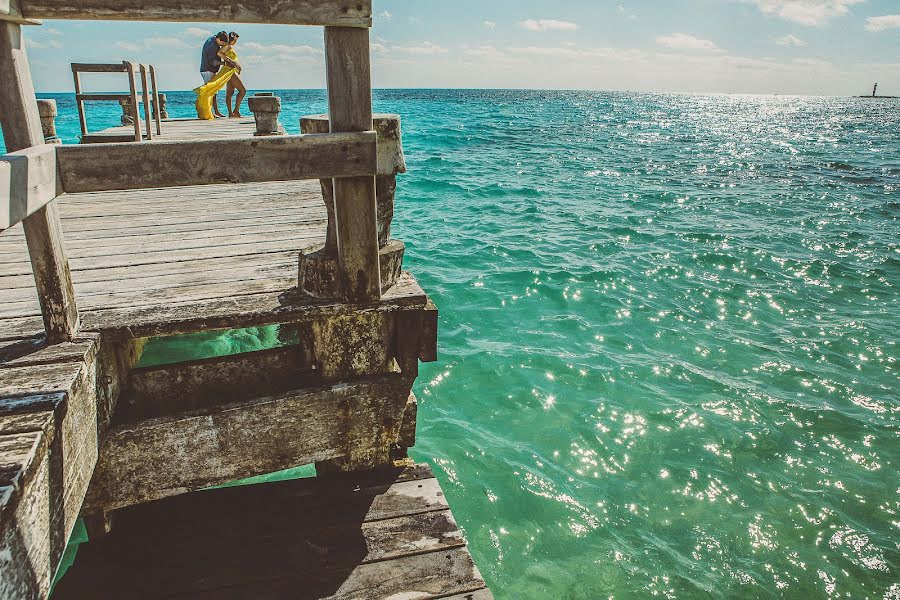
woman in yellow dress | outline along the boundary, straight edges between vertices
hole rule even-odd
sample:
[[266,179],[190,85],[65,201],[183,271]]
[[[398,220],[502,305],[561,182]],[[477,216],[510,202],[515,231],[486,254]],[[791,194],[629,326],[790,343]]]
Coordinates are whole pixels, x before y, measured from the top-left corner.
[[241,66],[234,48],[239,36],[234,32],[230,32],[228,45],[221,48],[219,55],[223,60],[223,64],[218,73],[207,83],[193,90],[197,95],[196,108],[199,119],[211,120],[215,118],[212,111],[212,100],[216,93],[224,87],[236,76],[241,73]]

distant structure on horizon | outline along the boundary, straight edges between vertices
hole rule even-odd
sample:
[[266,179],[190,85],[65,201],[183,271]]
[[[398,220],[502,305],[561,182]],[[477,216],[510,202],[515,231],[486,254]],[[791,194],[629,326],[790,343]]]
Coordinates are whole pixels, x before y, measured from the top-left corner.
[[885,99],[898,98],[898,96],[881,96],[877,95],[878,84],[877,81],[874,85],[873,90],[871,96],[867,95],[857,96],[860,98],[868,98]]

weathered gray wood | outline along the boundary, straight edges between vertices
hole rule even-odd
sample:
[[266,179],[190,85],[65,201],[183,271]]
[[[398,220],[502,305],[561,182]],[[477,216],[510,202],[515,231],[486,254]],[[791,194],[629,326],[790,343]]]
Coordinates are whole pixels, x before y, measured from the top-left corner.
[[[334,180],[335,210],[337,245],[342,278],[341,284],[343,297],[349,301],[362,303],[376,301],[381,295],[381,289],[376,216],[376,197],[374,170],[370,176]],[[372,128],[371,80],[369,30],[339,27],[325,27],[325,47],[330,126],[331,132],[366,131]]]
[[40,430],[0,437],[0,461],[2,473],[0,477],[0,598],[41,598],[48,591],[52,574],[51,549],[50,462],[46,455],[51,436],[52,413],[45,413],[47,417]]
[[[23,221],[23,225],[47,336],[53,342],[70,340],[75,335],[78,325],[78,316],[68,263],[65,253],[59,219],[54,201],[34,212]],[[20,25],[6,22],[0,24],[0,81],[4,82],[0,87],[0,123],[8,150],[15,151],[43,144],[42,130]]]
[[[375,171],[376,138],[374,131],[316,136],[282,136],[263,138],[177,142],[162,141],[144,144],[62,146],[58,148],[57,158],[64,189],[68,192],[154,188],[204,184],[282,181],[328,177],[352,177]],[[223,161],[222,156],[241,156],[240,161]]]
[[118,423],[132,423],[142,420],[207,408],[297,388],[305,382],[314,385],[318,384],[309,340],[300,339],[300,344],[282,348],[132,370],[128,378],[127,392],[117,415]]
[[[483,581],[471,561],[457,552],[464,549],[464,540],[437,483],[426,466],[420,465],[410,469],[291,481],[204,491],[118,511],[117,534],[81,548],[77,562],[55,591],[56,599],[148,596],[156,598],[298,598],[326,598],[336,593],[355,598],[438,598],[463,590],[473,590],[474,598],[482,598]],[[234,514],[243,514],[245,518],[234,520]],[[377,579],[367,587],[366,579]]]
[[162,135],[161,116],[161,109],[160,96],[156,76],[156,71],[154,65],[149,65],[149,73],[151,81],[153,110],[153,115],[156,125],[156,129],[157,135]]
[[105,93],[80,93],[76,92],[75,96],[76,102],[91,101],[114,101],[118,102],[124,100],[130,101],[131,97],[129,94]]
[[141,0],[23,0],[23,12],[26,18],[199,22],[247,23],[361,27],[370,27],[372,23],[371,0],[292,0],[276,3],[257,2],[249,3],[202,0],[186,3],[175,0],[155,0],[148,2]]
[[326,388],[302,390],[175,417],[162,418],[111,428],[104,439],[99,460],[85,505],[88,512],[99,509],[110,510],[180,494],[208,486],[341,456],[375,452],[384,444],[396,440],[411,381],[394,375]]
[[411,392],[404,411],[402,424],[398,441],[398,445],[404,450],[415,446],[416,440],[418,405],[416,396]]
[[0,156],[0,233],[23,220],[56,198],[60,192],[57,188],[57,175],[55,145],[42,144],[37,146]]
[[74,341],[55,344],[49,344],[43,336],[17,340],[0,341],[0,368],[33,366],[77,362],[83,362],[86,356],[95,350],[99,341],[99,335],[92,333],[80,334]]
[[[17,439],[29,431],[31,449],[42,448],[40,460],[35,456],[19,467],[11,467],[0,457],[0,486],[12,486],[6,507],[0,505],[0,555],[6,554],[7,560],[0,559],[0,597],[46,597],[50,582],[78,515],[97,456],[96,343],[82,345],[83,360],[61,364],[0,365],[0,434],[12,434]],[[0,435],[0,456],[4,451],[4,440],[10,440],[10,435]],[[24,596],[4,595],[12,590],[24,592]]]
[[123,61],[123,66],[127,72],[129,85],[129,96],[132,120],[132,125],[134,132],[134,142],[140,142],[143,140],[138,109],[138,103],[136,86],[135,81],[135,68],[134,64],[127,61]]
[[115,73],[128,72],[129,70],[125,63],[119,64],[78,63],[71,63],[71,68],[73,72],[88,73]]
[[22,14],[19,0],[0,0],[0,21],[10,22],[18,24],[27,24],[40,25],[40,20],[27,19]]
[[[401,120],[400,114],[376,113],[373,116],[373,128],[377,135],[378,148],[377,153],[377,176],[395,175],[407,172],[402,143]],[[328,133],[330,129],[329,114],[316,114],[300,117],[300,131],[304,134],[311,134]]]
[[419,359],[423,362],[436,362],[438,359],[438,319],[439,315],[438,310],[433,301],[429,298],[426,305],[423,316],[422,331],[420,338]]
[[146,134],[146,139],[150,142],[153,138],[151,123],[151,107],[148,80],[147,66],[141,63],[139,66],[142,88],[142,99],[144,111],[144,119]]
[[82,95],[82,89],[80,75],[78,71],[74,69],[74,63],[73,66],[73,78],[76,101],[76,107],[78,112],[80,128],[82,137],[87,136],[87,125],[84,101],[83,99],[79,99]]

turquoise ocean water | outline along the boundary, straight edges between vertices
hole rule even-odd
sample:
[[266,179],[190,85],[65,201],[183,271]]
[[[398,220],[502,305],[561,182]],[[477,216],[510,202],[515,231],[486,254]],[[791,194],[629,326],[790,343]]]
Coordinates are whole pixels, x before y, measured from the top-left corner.
[[[400,179],[395,235],[408,244],[407,264],[441,309],[440,363],[424,366],[416,390],[421,403],[416,458],[433,464],[482,571],[498,598],[900,598],[900,463],[897,346],[900,311],[900,115],[896,101],[824,98],[515,91],[421,91],[377,91],[376,110],[402,114],[409,173]],[[203,347],[157,346],[154,360],[265,346],[264,332],[203,339]],[[326,110],[323,91],[281,91],[284,125],[296,133],[299,115]],[[70,96],[55,96],[60,104],[59,128],[67,143],[77,141],[77,121]],[[171,116],[190,116],[190,95],[169,93]],[[115,124],[117,112],[93,106],[94,128]]]

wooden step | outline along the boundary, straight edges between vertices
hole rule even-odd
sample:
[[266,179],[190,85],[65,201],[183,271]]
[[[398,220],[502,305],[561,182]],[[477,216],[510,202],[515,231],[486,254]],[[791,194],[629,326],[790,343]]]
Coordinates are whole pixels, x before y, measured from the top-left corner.
[[401,469],[272,483],[200,492],[120,511],[112,534],[82,546],[72,568],[57,586],[54,600],[143,598],[242,599],[307,599],[466,598],[470,600],[489,600],[491,596],[466,547],[466,543],[437,480],[426,465],[415,465]]

